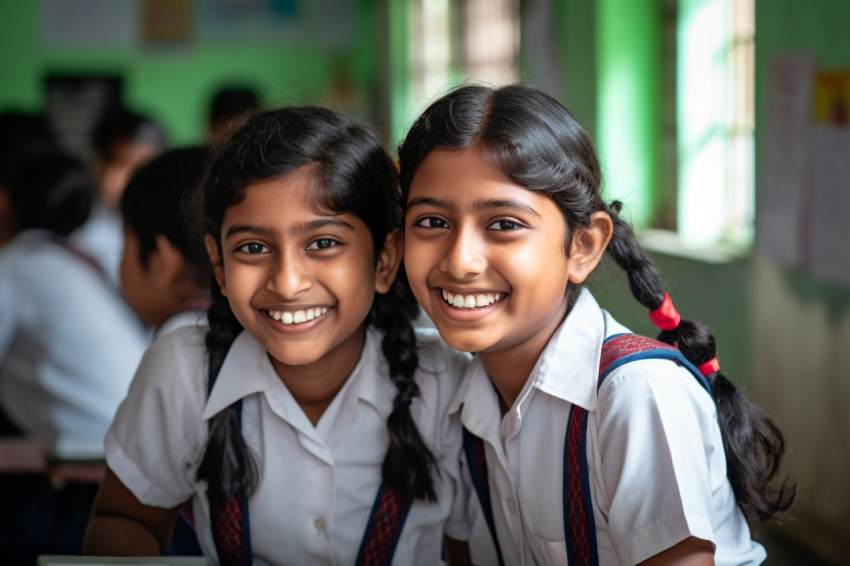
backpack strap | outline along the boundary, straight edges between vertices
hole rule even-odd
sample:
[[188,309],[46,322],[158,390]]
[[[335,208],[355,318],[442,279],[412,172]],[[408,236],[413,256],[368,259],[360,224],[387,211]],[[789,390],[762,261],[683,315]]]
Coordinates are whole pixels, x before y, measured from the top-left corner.
[[391,564],[399,537],[411,506],[409,502],[404,504],[393,489],[389,488],[382,482],[377,495],[361,545],[356,562],[356,566],[381,566]]
[[495,528],[490,496],[488,473],[483,440],[473,434],[464,426],[463,431],[463,445],[467,463],[476,493],[482,508],[497,554],[499,566],[505,566]]
[[[562,493],[565,539],[569,566],[598,566],[595,520],[593,515],[586,445],[588,412],[580,406],[572,405],[568,419],[565,439],[563,465],[563,489]],[[609,374],[626,363],[643,359],[671,359],[688,370],[711,396],[710,387],[705,376],[674,347],[656,340],[633,334],[619,334],[607,338],[602,344],[597,390]],[[495,529],[489,491],[483,441],[463,427],[464,449],[471,476],[498,554],[500,566],[503,561]]]
[[[383,481],[379,488],[361,544],[355,566],[389,566],[392,561],[399,537],[411,506],[411,502],[403,503],[392,488],[387,488]],[[251,545],[249,512],[247,498],[240,500],[233,498],[227,502],[225,506],[217,508],[210,505],[211,526],[217,553],[221,566],[248,566],[254,563]],[[241,429],[242,399],[232,405],[240,431]],[[213,380],[209,378],[208,395],[211,391]],[[212,377],[212,365],[211,360],[209,366],[210,378]]]

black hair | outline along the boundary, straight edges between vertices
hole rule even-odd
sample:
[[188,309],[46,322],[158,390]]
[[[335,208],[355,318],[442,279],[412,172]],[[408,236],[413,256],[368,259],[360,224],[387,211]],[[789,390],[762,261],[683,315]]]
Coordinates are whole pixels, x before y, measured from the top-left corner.
[[17,110],[7,110],[0,113],[0,185],[4,182],[9,171],[22,158],[32,154],[48,151],[56,151],[60,149],[58,140],[48,121],[42,114]]
[[[627,274],[632,295],[647,309],[655,310],[661,306],[665,292],[660,276],[648,255],[640,246],[631,228],[619,215],[621,203],[605,204],[600,193],[602,176],[598,158],[590,138],[572,114],[554,99],[531,86],[516,84],[496,89],[470,85],[461,87],[434,102],[415,122],[399,148],[400,176],[404,207],[413,176],[429,153],[438,148],[458,150],[472,148],[479,152],[513,182],[529,190],[545,193],[553,199],[564,215],[568,230],[567,251],[575,229],[589,228],[591,213],[605,211],[613,221],[613,234],[606,251]],[[717,408],[727,462],[727,473],[738,503],[748,520],[762,520],[783,515],[793,502],[797,490],[785,477],[777,489],[773,487],[784,450],[784,437],[775,422],[718,370],[707,376]],[[685,357],[697,366],[716,357],[715,339],[709,328],[702,323],[683,319],[675,330],[662,332],[657,339],[679,348]],[[569,285],[570,308],[577,297],[578,286]]]
[[246,86],[234,86],[221,87],[215,93],[211,100],[208,119],[211,124],[226,123],[232,119],[257,111],[260,107],[258,96],[253,88]]
[[[243,199],[248,186],[259,181],[278,177],[309,166],[317,209],[357,215],[370,230],[376,262],[388,234],[401,226],[397,168],[371,131],[327,109],[315,107],[290,107],[259,113],[253,116],[221,147],[209,170],[203,188],[205,232],[214,237],[221,253],[220,232],[226,210]],[[382,350],[389,363],[390,377],[397,387],[394,408],[387,422],[391,442],[381,469],[383,480],[403,501],[436,499],[433,476],[436,472],[436,461],[421,437],[410,412],[410,403],[419,392],[413,373],[418,366],[415,336],[411,324],[419,310],[401,270],[388,293],[376,295],[366,322],[384,331]],[[209,440],[196,478],[208,481],[208,497],[213,505],[222,505],[231,498],[248,497],[258,485],[257,466],[239,431],[232,410],[226,409],[212,418]],[[214,280],[210,287],[212,302],[208,315],[210,326],[206,341],[210,356],[212,380],[220,367],[229,347],[242,328]]]
[[106,162],[113,161],[115,148],[118,143],[129,141],[146,144],[159,148],[164,148],[167,144],[167,136],[162,126],[149,116],[122,108],[108,110],[102,115],[95,124],[91,133],[91,147],[97,157]]
[[87,165],[78,158],[62,151],[57,150],[36,153],[25,156],[9,171],[5,182],[16,218],[18,231],[35,228],[43,229],[63,238],[83,224],[89,216],[94,200],[95,186],[93,177]]
[[152,252],[156,249],[156,236],[163,235],[179,250],[192,270],[193,279],[202,287],[207,286],[210,276],[209,261],[204,244],[201,227],[196,225],[201,215],[191,208],[197,202],[194,198],[203,178],[211,156],[211,150],[205,145],[168,150],[139,167],[133,174],[122,196],[120,208],[124,222],[132,230],[139,242],[139,260],[146,266]]

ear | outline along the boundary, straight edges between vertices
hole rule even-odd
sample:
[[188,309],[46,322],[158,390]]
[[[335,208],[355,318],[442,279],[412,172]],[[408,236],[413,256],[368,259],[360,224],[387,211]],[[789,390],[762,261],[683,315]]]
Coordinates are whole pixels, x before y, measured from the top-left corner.
[[377,293],[383,294],[388,292],[396,277],[397,272],[403,256],[403,235],[400,229],[395,229],[387,235],[384,245],[377,260],[375,289]]
[[607,212],[597,211],[590,215],[590,225],[586,228],[579,229],[574,232],[569,252],[569,281],[575,284],[581,284],[598,264],[613,234],[613,223]]
[[210,262],[213,267],[213,272],[216,280],[220,288],[222,295],[227,296],[225,282],[223,266],[218,247],[215,239],[211,234],[206,234],[204,240]]

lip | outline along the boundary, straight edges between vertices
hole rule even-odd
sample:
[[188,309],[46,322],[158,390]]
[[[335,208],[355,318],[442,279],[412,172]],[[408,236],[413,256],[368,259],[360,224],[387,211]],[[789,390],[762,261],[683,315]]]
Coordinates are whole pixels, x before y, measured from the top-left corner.
[[[433,287],[431,292],[435,300],[439,303],[441,311],[445,317],[455,321],[464,322],[476,322],[486,317],[495,310],[501,307],[502,302],[509,295],[503,292],[485,291],[481,289],[462,289],[443,287]],[[444,289],[452,294],[471,295],[487,294],[499,296],[495,302],[485,306],[473,308],[456,308],[449,305],[443,298],[442,294]]]
[[[323,323],[334,309],[331,307],[323,307],[309,306],[311,307],[285,308],[287,309],[275,308],[261,308],[259,311],[263,319],[273,328],[279,332],[296,334],[310,331]],[[272,317],[271,312],[277,311],[287,313],[294,313],[300,311],[313,310],[319,308],[326,310],[321,315],[309,320],[302,322],[285,323]]]

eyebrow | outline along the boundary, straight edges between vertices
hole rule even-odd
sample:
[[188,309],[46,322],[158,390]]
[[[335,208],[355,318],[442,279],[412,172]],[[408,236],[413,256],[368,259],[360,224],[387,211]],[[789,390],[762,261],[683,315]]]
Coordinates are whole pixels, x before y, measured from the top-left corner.
[[[338,217],[329,216],[331,217],[325,217],[300,225],[296,228],[297,232],[302,233],[318,230],[329,226],[351,231],[355,230],[354,226]],[[226,239],[236,234],[246,233],[267,236],[271,236],[273,231],[261,226],[248,224],[237,224],[229,228],[225,235]]]
[[[490,199],[475,201],[473,205],[474,210],[483,210],[499,208],[514,208],[533,215],[540,218],[540,214],[533,208],[521,202],[511,199]],[[410,209],[419,206],[432,206],[432,207],[452,210],[457,208],[446,201],[429,197],[418,197],[410,200],[406,208]]]

